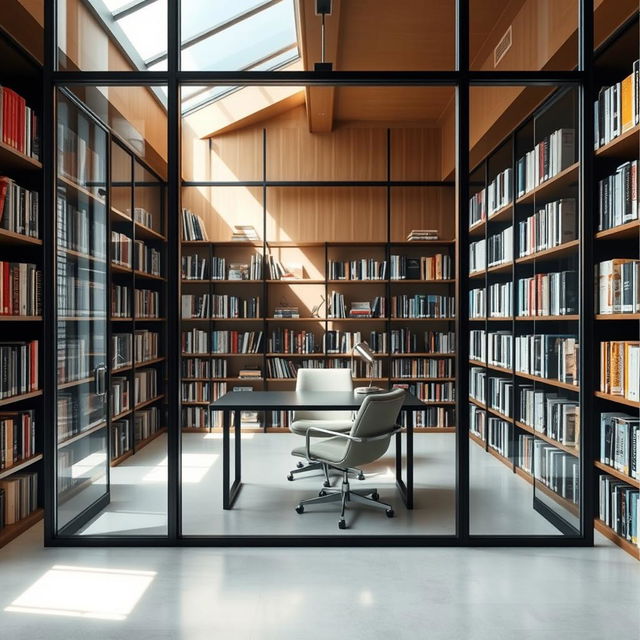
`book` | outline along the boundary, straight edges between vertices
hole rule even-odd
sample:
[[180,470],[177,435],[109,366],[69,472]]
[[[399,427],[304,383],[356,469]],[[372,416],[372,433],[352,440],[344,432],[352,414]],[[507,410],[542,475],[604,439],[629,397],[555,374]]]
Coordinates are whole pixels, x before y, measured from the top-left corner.
[[182,211],[182,241],[204,241],[208,240],[207,232],[204,222],[200,216],[184,208]]
[[40,238],[39,219],[39,191],[23,188],[8,176],[0,176],[0,228],[20,234],[35,238]]

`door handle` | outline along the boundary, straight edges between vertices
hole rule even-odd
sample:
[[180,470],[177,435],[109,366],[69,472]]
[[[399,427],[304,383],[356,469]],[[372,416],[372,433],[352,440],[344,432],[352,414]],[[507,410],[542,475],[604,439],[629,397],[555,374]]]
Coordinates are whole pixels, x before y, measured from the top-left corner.
[[100,364],[95,368],[94,379],[95,379],[96,395],[102,397],[106,395],[107,391],[107,387],[106,380],[107,370],[106,365]]

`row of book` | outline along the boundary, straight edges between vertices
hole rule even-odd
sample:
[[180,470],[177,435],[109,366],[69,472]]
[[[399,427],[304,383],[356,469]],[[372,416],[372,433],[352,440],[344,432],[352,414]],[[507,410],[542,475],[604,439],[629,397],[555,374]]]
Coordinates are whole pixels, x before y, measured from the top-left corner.
[[208,240],[207,231],[204,222],[200,216],[183,207],[182,212],[182,237],[183,241],[204,241]]
[[487,215],[487,208],[486,189],[483,188],[472,196],[469,201],[469,227],[472,227],[478,223],[486,221]]
[[600,417],[600,461],[605,464],[634,479],[640,479],[640,419],[621,412],[601,412]]
[[286,353],[311,354],[317,352],[317,346],[314,332],[305,330],[299,330],[279,328],[272,331],[267,342],[267,348],[270,353]]
[[39,359],[38,355],[39,343],[38,339],[25,342],[0,342],[0,399],[3,399],[36,391],[38,387],[39,375]]
[[130,383],[129,378],[122,376],[111,376],[111,416],[117,416],[131,409],[131,404]]
[[111,233],[111,259],[114,263],[131,268],[132,266],[132,241],[130,237],[125,234],[113,231]]
[[576,200],[572,198],[566,198],[548,203],[532,215],[518,223],[518,237],[519,257],[525,257],[558,246],[576,239],[577,233]]
[[227,360],[222,358],[188,358],[182,359],[181,366],[181,374],[183,378],[225,378],[228,374]]
[[126,419],[117,420],[111,423],[110,448],[112,460],[119,458],[133,449],[133,444],[129,418],[124,418]]
[[104,418],[104,407],[103,398],[93,393],[78,393],[74,390],[57,390],[57,424],[58,444],[103,422]]
[[237,331],[221,330],[209,332],[195,329],[182,332],[182,352],[194,354],[213,353],[255,353],[262,353],[263,331]]
[[334,330],[329,330],[323,336],[322,343],[323,351],[328,354],[345,353],[350,354],[355,346],[365,340],[369,346],[374,352],[382,354],[388,352],[388,344],[386,332],[378,331],[370,331],[367,335],[359,331],[354,332]]
[[39,238],[40,234],[39,225],[39,192],[22,187],[9,177],[0,176],[0,228],[5,230],[35,238]]
[[35,412],[31,410],[22,411],[10,412],[4,411],[0,412],[0,471],[9,468],[23,460],[27,460],[36,454],[36,429]]
[[[125,285],[112,284],[111,307],[111,317],[120,318],[129,318],[132,316],[131,297],[131,288]],[[69,315],[73,314],[73,307],[70,307]]]
[[487,242],[485,238],[469,243],[469,273],[472,274],[486,269],[486,254]]
[[444,280],[453,278],[453,269],[451,257],[446,254],[439,253],[432,256],[411,257],[402,255],[390,255],[390,280]]
[[159,307],[160,295],[158,291],[146,289],[136,289],[134,291],[134,309],[136,318],[159,318]]
[[269,254],[264,257],[267,279],[274,280],[300,280],[304,278],[305,271],[303,265],[300,263],[291,263],[285,264],[278,260],[273,255]]
[[579,442],[580,406],[576,400],[567,398],[561,394],[553,393],[528,385],[522,385],[520,389],[519,409],[520,421],[533,428],[538,432],[547,436],[567,446],[577,446]]
[[486,382],[487,376],[486,369],[481,367],[473,366],[469,370],[469,396],[474,399],[483,404],[486,404]]
[[207,318],[225,319],[240,318],[261,318],[261,313],[260,297],[242,298],[236,296],[212,294],[182,294],[182,319]]
[[136,240],[134,244],[134,268],[139,271],[150,275],[161,276],[161,252],[153,247],[146,245],[142,240]]
[[390,371],[392,378],[446,378],[454,376],[454,363],[452,358],[399,358],[397,359],[392,359]]
[[490,236],[487,241],[487,255],[488,267],[495,266],[513,261],[513,227],[509,226],[500,232]]
[[383,280],[387,278],[387,260],[379,261],[373,258],[342,261],[329,260],[327,269],[328,279],[333,280],[354,280],[358,281],[369,280]]
[[38,119],[34,110],[28,106],[24,98],[11,88],[4,86],[0,86],[0,138],[2,142],[23,154],[38,160],[40,151]]
[[114,333],[112,336],[112,351],[113,355],[112,370],[117,370],[118,368],[127,367],[132,365],[132,345],[133,337],[131,333],[119,334]]
[[[154,229],[153,220],[153,214],[146,209],[142,207],[134,207],[134,221],[139,224],[148,228]],[[130,209],[127,209],[127,213],[130,214]]]
[[197,382],[183,382],[181,386],[181,397],[183,402],[212,402],[211,389],[211,384],[206,382],[199,381]]
[[640,402],[640,341],[606,341],[600,343],[600,391],[607,394],[623,397],[632,401]]
[[57,194],[57,247],[88,255],[98,259],[105,259],[107,250],[106,241],[106,220],[104,214],[99,215],[91,209],[96,206],[93,200],[84,199],[80,196],[69,198],[65,187],[58,187]]
[[58,304],[58,315],[64,317],[105,317],[106,275],[97,271],[92,274],[92,280],[82,275],[76,275],[80,270],[77,264],[58,259],[58,263],[56,284]]
[[0,528],[16,523],[25,518],[37,509],[38,505],[38,474],[34,472],[29,473],[15,474],[10,477],[0,481]]
[[569,335],[535,334],[518,336],[515,340],[515,364],[517,372],[533,375],[555,380],[574,385],[579,385],[579,346],[576,337]]
[[[420,352],[443,353],[455,353],[455,333],[451,331],[445,332],[432,330],[418,334],[407,328],[401,329],[392,329],[390,332],[390,353],[409,353]],[[423,338],[419,341],[419,334]]]
[[503,283],[497,282],[488,286],[488,295],[489,317],[510,317],[512,313],[513,284],[511,281]]
[[619,258],[600,262],[596,267],[596,276],[598,288],[598,314],[606,314],[635,313],[640,312],[640,260],[623,258]]
[[136,443],[144,441],[160,430],[161,426],[161,410],[156,406],[152,406],[136,411],[134,418],[134,435]]
[[639,490],[621,481],[606,474],[599,476],[599,519],[607,525],[621,537],[640,548],[640,538],[638,531],[640,520],[640,507]]
[[160,333],[144,329],[137,329],[134,333],[134,356],[136,364],[141,364],[148,361],[159,358]]
[[491,408],[507,416],[512,417],[512,410],[514,398],[514,386],[511,378],[504,378],[491,376],[488,378],[487,399],[486,404]]
[[89,351],[87,348],[87,340],[85,336],[75,337],[63,335],[58,339],[57,348],[57,378],[59,383],[65,383],[79,380],[90,377]]
[[469,428],[471,433],[482,440],[486,442],[487,416],[487,412],[473,404],[469,404]]
[[598,97],[594,104],[594,148],[598,149],[635,126],[640,122],[640,60],[633,62],[632,72],[621,81],[611,86],[604,86],[599,90]]
[[638,219],[639,214],[638,201],[639,197],[638,190],[638,160],[632,160],[624,163],[617,168],[615,173],[608,176],[598,182],[599,192],[599,205],[598,230],[604,230],[616,227]]
[[455,384],[452,382],[414,382],[412,383],[394,383],[393,388],[403,388],[424,402],[451,402],[455,401]]
[[580,479],[579,472],[580,462],[579,458],[564,451],[542,440],[525,435],[519,437],[533,439],[532,450],[532,459],[527,462],[530,469],[533,464],[533,474],[536,480],[543,484],[560,496],[573,504],[579,504],[579,495]]
[[480,362],[486,362],[487,347],[486,331],[482,329],[472,329],[469,333],[469,357]]
[[334,291],[330,291],[329,302],[328,308],[329,312],[328,318],[382,318],[386,317],[387,311],[386,297],[382,296],[375,297],[373,301],[350,301],[348,312],[344,294]]
[[487,346],[487,363],[490,365],[511,369],[512,365],[512,357],[513,335],[507,331],[488,332],[486,336]]
[[558,316],[578,313],[578,276],[576,271],[562,271],[543,274],[537,274],[531,277],[524,278],[517,280],[517,290],[516,311],[518,316]]
[[486,422],[486,440],[488,445],[493,449],[505,457],[511,457],[511,451],[510,424],[505,420],[489,415]]
[[487,207],[489,220],[494,213],[511,203],[513,198],[513,172],[510,167],[498,173],[492,182],[490,182],[487,188]]
[[102,198],[106,184],[106,169],[105,165],[106,153],[99,153],[103,149],[95,148],[93,141],[89,142],[75,131],[64,124],[68,122],[74,122],[79,130],[84,130],[82,134],[92,136],[88,130],[92,126],[84,116],[77,118],[69,116],[67,102],[59,101],[57,106],[58,112],[57,143],[57,166],[59,174],[64,176],[83,187],[95,195]]
[[150,368],[148,369],[136,370],[134,373],[134,391],[135,405],[152,400],[158,396],[158,373],[156,369]]
[[243,280],[258,281],[262,279],[262,258],[258,255],[252,255],[249,262],[231,262],[227,265],[226,258],[214,256],[210,258],[206,256],[202,257],[197,253],[192,255],[183,255],[181,261],[181,276],[183,280],[207,281],[212,280]]
[[411,296],[407,295],[393,296],[391,299],[391,318],[434,318],[451,319],[455,317],[455,298],[452,296],[447,296],[432,294],[416,294]]
[[29,316],[37,316],[42,314],[42,273],[35,264],[28,263],[0,261],[0,315]]
[[546,136],[535,145],[534,149],[528,152],[516,162],[516,189],[519,198],[575,163],[576,159],[576,143],[575,130],[570,128],[561,128]]

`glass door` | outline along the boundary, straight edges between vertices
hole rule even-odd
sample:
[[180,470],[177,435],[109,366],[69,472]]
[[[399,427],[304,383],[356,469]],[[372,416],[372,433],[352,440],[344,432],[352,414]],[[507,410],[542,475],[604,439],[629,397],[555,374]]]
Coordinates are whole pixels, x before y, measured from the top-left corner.
[[88,520],[109,501],[108,413],[107,408],[107,373],[108,307],[106,167],[107,149],[107,134],[65,94],[58,92],[57,97],[56,263],[57,409],[56,431],[57,453],[57,534],[79,533]]

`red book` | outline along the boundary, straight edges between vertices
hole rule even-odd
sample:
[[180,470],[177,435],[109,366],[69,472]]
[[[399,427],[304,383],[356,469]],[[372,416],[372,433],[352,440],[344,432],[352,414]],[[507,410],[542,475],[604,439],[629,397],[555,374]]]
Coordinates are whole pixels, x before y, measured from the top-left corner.
[[18,118],[17,122],[18,126],[18,148],[20,152],[24,154],[26,150],[25,140],[26,126],[26,102],[24,98],[16,94],[18,110]]

